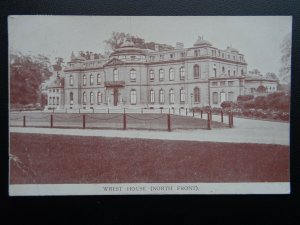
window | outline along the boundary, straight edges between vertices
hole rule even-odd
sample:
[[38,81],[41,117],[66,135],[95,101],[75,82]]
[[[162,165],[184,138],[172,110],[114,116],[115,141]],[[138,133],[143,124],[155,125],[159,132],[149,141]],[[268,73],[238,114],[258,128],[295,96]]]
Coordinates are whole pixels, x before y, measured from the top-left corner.
[[162,104],[163,104],[165,100],[164,97],[165,99],[164,91],[162,88],[159,92],[159,103]]
[[234,81],[228,81],[228,86],[233,86],[234,85]]
[[164,55],[160,55],[160,60],[164,60]]
[[149,73],[150,81],[154,81],[154,70],[150,70]]
[[218,86],[218,82],[212,82],[212,86]]
[[83,86],[86,86],[86,75],[84,73],[83,78]]
[[200,49],[196,49],[198,50],[194,50],[194,56],[196,56],[196,57],[200,56]]
[[134,61],[136,58],[136,56],[131,56],[131,60]]
[[52,97],[49,97],[49,105],[52,105]]
[[194,68],[194,79],[198,79],[200,76],[199,65],[195,64],[197,65],[194,65],[193,70]]
[[[74,76],[70,75],[69,80],[69,85],[72,86],[74,85],[74,82],[73,77]],[[51,90],[48,91],[51,92]]]
[[170,68],[169,73],[169,80],[172,81],[173,81],[175,77],[175,73],[174,68]]
[[90,94],[90,105],[93,105],[94,103],[94,93],[92,91]]
[[242,68],[241,73],[241,75],[244,75],[244,72]]
[[224,58],[224,53],[222,53],[222,58]]
[[94,77],[92,73],[90,76],[90,85],[93,85],[94,83]]
[[155,57],[154,56],[150,56],[150,61],[154,61],[155,59]]
[[173,59],[174,58],[174,54],[170,54],[170,59]]
[[184,80],[185,78],[185,72],[184,67],[181,67],[180,70],[180,80]]
[[194,101],[195,103],[199,103],[200,101],[200,89],[197,87],[195,87],[194,90]]
[[135,69],[131,69],[130,72],[130,80],[132,81],[136,81],[136,70]]
[[97,93],[97,103],[100,104],[102,103],[102,95],[100,91]]
[[218,93],[217,92],[213,92],[213,104],[218,104]]
[[214,73],[214,77],[217,77],[217,71],[216,73],[217,68],[216,70],[216,64],[214,64],[213,69]]
[[169,94],[169,104],[174,104],[174,99],[175,101],[174,97],[175,99],[174,93],[174,89],[170,89]]
[[73,100],[73,92],[70,92],[69,96],[70,100],[70,105],[73,105],[74,101]]
[[235,92],[228,92],[228,101],[233,101],[234,93]]
[[235,60],[235,56],[233,56],[233,60]]
[[97,83],[98,85],[101,84],[101,75],[99,74],[97,74]]
[[164,71],[165,70],[161,69],[159,71],[159,80],[162,81],[164,80]]
[[225,86],[225,81],[221,81],[220,84],[220,86]]
[[83,104],[86,105],[87,99],[86,93],[84,91],[83,96]]
[[115,69],[113,71],[113,81],[118,81],[119,80],[119,76],[118,71],[119,70]]
[[56,98],[57,102],[57,105],[59,105],[59,97]]
[[252,88],[250,89],[251,93],[255,93],[256,92],[256,88]]
[[223,65],[222,70],[223,75],[225,73],[225,69]]
[[130,103],[133,105],[135,105],[137,102],[136,90],[134,89],[130,91]]
[[230,76],[230,70],[228,70],[228,76]]
[[236,71],[234,69],[233,74],[233,76],[236,76]]
[[150,92],[150,103],[153,104],[154,104],[155,100],[155,95],[154,90],[151,89]]
[[182,58],[185,57],[185,53],[183,52],[181,52],[180,55]]
[[185,102],[185,91],[182,87],[180,90],[180,102],[183,103]]

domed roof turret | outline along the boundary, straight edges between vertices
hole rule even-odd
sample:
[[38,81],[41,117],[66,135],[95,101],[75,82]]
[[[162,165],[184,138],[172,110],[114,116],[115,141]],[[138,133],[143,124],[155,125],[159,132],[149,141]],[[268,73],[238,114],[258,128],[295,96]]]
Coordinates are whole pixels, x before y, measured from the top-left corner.
[[113,53],[111,53],[111,57],[112,56],[123,54],[145,54],[145,49],[143,49],[136,47],[132,40],[128,39],[126,41],[122,43],[120,47],[115,49]]
[[128,38],[126,41],[121,44],[120,48],[129,47],[134,47],[134,42],[133,44],[132,40],[128,40]]
[[203,37],[199,36],[198,35],[198,39],[195,43],[194,46],[212,46],[212,44],[208,41],[204,40]]
[[227,46],[226,51],[238,53],[240,52],[235,48],[234,48],[231,46]]

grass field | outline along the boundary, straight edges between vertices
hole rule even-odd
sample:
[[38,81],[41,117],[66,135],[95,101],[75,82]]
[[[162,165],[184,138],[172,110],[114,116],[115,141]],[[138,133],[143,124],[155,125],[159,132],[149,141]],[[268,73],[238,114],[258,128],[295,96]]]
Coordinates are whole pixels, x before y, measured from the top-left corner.
[[10,140],[10,184],[78,183],[161,182],[276,182],[284,182],[289,181],[289,146],[258,144],[222,143],[209,142],[177,141],[95,137],[86,137],[55,135],[27,134],[11,133]]

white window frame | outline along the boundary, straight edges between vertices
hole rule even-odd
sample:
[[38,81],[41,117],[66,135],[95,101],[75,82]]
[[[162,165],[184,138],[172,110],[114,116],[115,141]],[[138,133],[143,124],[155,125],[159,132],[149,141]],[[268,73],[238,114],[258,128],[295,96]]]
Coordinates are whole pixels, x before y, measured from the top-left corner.
[[174,68],[170,68],[169,71],[169,79],[170,81],[174,81],[175,77],[175,69]]
[[86,92],[83,92],[83,105],[86,105],[87,101],[87,97]]
[[135,89],[131,89],[130,94],[130,104],[132,105],[136,105],[137,103],[137,94]]
[[119,79],[119,73],[117,69],[114,69],[113,72],[113,81],[118,81]]
[[159,94],[159,102],[160,104],[164,104],[165,102],[165,94],[163,89],[160,89]]
[[185,91],[182,87],[180,90],[180,102],[183,103],[185,102]]
[[150,103],[153,104],[155,103],[155,93],[153,89],[151,89],[150,92]]
[[87,84],[86,80],[87,80],[85,73],[83,76],[83,86],[86,86],[86,82]]
[[90,105],[93,105],[94,103],[94,93],[92,92],[90,92]]
[[149,72],[149,77],[150,81],[154,81],[155,79],[154,70],[151,69]]
[[185,78],[185,68],[184,67],[180,67],[180,80],[184,80]]
[[170,104],[174,104],[175,100],[175,96],[174,89],[173,88],[169,90],[169,102]]
[[159,81],[163,81],[164,79],[164,69],[159,69]]

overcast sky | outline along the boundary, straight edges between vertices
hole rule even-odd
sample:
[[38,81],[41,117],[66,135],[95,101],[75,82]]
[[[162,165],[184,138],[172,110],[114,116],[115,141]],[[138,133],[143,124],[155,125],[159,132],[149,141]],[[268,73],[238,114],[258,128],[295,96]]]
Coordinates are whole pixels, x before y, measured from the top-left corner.
[[14,50],[35,55],[40,53],[48,56],[52,59],[58,56],[63,57],[66,61],[70,61],[70,56],[72,51],[76,52],[82,50],[104,53],[105,49],[105,45],[104,40],[108,39],[113,31],[129,33],[144,38],[146,42],[156,42],[175,46],[176,42],[183,42],[185,47],[192,47],[199,36],[203,36],[205,40],[210,41],[216,48],[225,49],[228,45],[236,48],[244,55],[248,65],[248,71],[257,68],[264,74],[267,72],[274,72],[278,75],[278,71],[281,66],[280,60],[281,56],[280,45],[285,36],[291,32],[292,25],[292,18],[287,16],[251,17],[247,16],[237,17],[225,17],[221,16],[217,17],[146,17],[124,16],[120,17],[84,16],[11,16],[9,19],[9,47],[10,51]]

